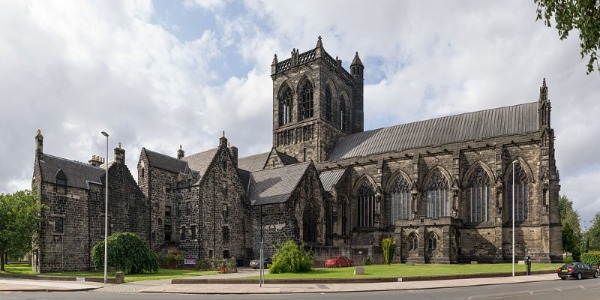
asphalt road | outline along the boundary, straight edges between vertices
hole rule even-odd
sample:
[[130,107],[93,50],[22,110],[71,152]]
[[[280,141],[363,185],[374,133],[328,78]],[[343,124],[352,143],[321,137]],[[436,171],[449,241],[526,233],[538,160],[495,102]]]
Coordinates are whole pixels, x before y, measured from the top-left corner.
[[111,300],[124,299],[161,299],[176,300],[183,299],[222,300],[227,299],[260,300],[271,299],[302,300],[313,299],[350,300],[359,299],[396,300],[400,299],[415,300],[452,300],[456,299],[479,300],[504,299],[551,300],[578,299],[600,299],[600,279],[574,280],[562,280],[558,280],[527,283],[453,288],[372,292],[350,293],[306,294],[295,294],[287,295],[283,294],[261,295],[203,295],[175,294],[121,293],[97,291],[77,292],[0,292],[0,300],[34,300],[60,300],[81,299],[88,300],[107,299]]

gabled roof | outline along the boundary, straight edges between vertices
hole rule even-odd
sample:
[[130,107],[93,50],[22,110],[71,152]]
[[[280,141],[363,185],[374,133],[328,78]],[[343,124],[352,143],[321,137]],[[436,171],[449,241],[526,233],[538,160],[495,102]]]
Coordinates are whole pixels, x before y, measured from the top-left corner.
[[480,140],[491,137],[531,133],[539,130],[538,121],[538,102],[529,103],[468,113],[433,119],[406,124],[377,129],[340,137],[329,155],[328,160],[332,161],[355,157],[367,156],[373,154],[397,151],[430,146],[437,146],[457,142],[476,140]]
[[261,205],[277,203],[283,203],[287,201],[295,189],[310,165],[310,162],[307,162],[278,168],[261,170],[262,171],[252,172],[250,179],[250,186],[249,199],[252,205]]
[[102,179],[106,172],[104,168],[94,166],[84,163],[53,156],[45,153],[40,156],[39,163],[43,181],[55,184],[56,182],[56,176],[60,169],[63,171],[67,179],[67,186],[85,189],[89,189],[89,183],[95,183],[101,185],[102,183]]
[[156,152],[143,148],[142,151],[146,153],[146,158],[147,156],[150,166],[148,167],[154,167],[169,171],[176,173],[185,172],[187,166],[187,162],[167,155]]
[[212,162],[219,148],[215,148],[206,151],[190,155],[182,158],[181,160],[187,162],[189,168],[195,171],[199,172],[200,178],[204,177],[204,175],[211,162]]
[[264,153],[256,154],[254,155],[238,159],[238,168],[252,172],[263,170],[270,153],[271,152],[266,152]]
[[277,151],[277,155],[278,155],[281,161],[284,165],[289,165],[298,163],[298,161],[297,159],[282,152]]
[[346,170],[344,169],[335,169],[337,170],[324,171],[320,173],[319,177],[324,189],[324,190],[329,192],[332,191],[334,186],[338,183],[341,178]]

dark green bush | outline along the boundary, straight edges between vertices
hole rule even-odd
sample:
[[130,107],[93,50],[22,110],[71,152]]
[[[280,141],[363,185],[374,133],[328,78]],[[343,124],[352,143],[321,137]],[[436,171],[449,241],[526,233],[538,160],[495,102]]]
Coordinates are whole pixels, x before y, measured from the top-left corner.
[[599,266],[600,264],[600,251],[589,251],[589,252],[581,254],[581,262],[587,263],[588,264],[592,266]]
[[581,259],[581,252],[579,248],[580,247],[575,247],[572,251],[572,257],[574,261],[580,261]]
[[[138,235],[134,233],[124,232],[112,234],[108,239],[108,264],[109,268],[129,274],[144,273],[154,273],[158,271],[159,265],[157,255],[151,250],[146,242]],[[92,250],[92,263],[96,269],[103,269],[104,263],[104,240],[96,244]]]
[[396,247],[396,243],[394,239],[392,238],[386,238],[382,240],[382,245],[385,263],[389,265],[393,262],[393,258],[395,253]]
[[372,259],[373,258],[369,255],[370,256],[366,256],[363,260],[363,265],[371,265],[373,264]]
[[269,269],[269,272],[274,274],[279,273],[298,273],[310,271],[313,265],[313,261],[312,254],[308,251],[304,250],[304,244],[297,245],[293,240],[289,240],[284,243],[278,243],[275,247],[276,251],[272,258],[273,263]]

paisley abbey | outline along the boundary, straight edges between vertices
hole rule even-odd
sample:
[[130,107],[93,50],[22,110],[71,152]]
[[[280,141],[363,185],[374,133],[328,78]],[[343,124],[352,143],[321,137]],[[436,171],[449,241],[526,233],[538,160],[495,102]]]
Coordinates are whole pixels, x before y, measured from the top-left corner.
[[[375,262],[383,262],[381,243],[383,238],[394,238],[397,244],[395,263],[510,262],[512,255],[513,220],[515,224],[515,255],[520,259],[527,255],[537,262],[562,261],[562,235],[558,204],[560,185],[554,150],[554,132],[551,126],[551,106],[545,79],[536,101],[365,131],[363,106],[373,100],[363,93],[363,65],[357,52],[347,71],[341,61],[326,52],[320,37],[314,49],[301,53],[294,48],[290,57],[281,60],[275,55],[271,65],[273,85],[273,145],[266,152],[238,158],[238,148],[223,135],[214,148],[187,155],[182,147],[174,147],[173,153],[160,153],[144,147],[139,155],[136,181],[125,161],[125,150],[120,144],[114,150],[114,159],[110,161],[94,155],[87,164],[45,153],[41,131],[35,137],[35,162],[33,185],[45,207],[37,245],[33,257],[33,266],[40,272],[86,270],[91,268],[91,248],[104,238],[105,204],[108,200],[108,234],[125,231],[138,233],[157,253],[176,249],[188,262],[213,257],[235,257],[241,265],[258,256],[262,240],[266,257],[272,255],[276,242],[292,239],[303,243],[313,251],[316,266],[321,265],[327,256],[347,255],[359,264],[368,257]],[[104,195],[108,185],[108,199]]]

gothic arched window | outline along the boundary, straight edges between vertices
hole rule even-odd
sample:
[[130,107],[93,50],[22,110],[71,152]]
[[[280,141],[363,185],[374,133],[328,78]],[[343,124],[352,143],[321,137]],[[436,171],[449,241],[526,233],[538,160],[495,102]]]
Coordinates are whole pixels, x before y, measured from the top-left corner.
[[300,91],[300,109],[299,120],[302,120],[313,117],[313,89],[312,85],[309,81],[305,81]]
[[373,188],[368,180],[364,180],[358,190],[358,202],[357,200],[358,208],[358,227],[370,227],[374,225],[375,201],[375,194]]
[[514,174],[512,166],[508,170],[511,174],[508,178],[505,190],[505,199],[507,199],[506,207],[508,207],[508,220],[512,220],[513,210],[512,204],[513,196],[513,174],[515,185],[514,189],[515,217],[515,221],[526,221],[528,217],[529,202],[528,204],[528,178],[526,173],[521,166],[520,163],[516,163],[514,167]]
[[431,233],[428,238],[428,250],[431,251],[436,250],[437,248],[437,244],[438,238],[436,234],[435,233]]
[[473,223],[490,222],[490,201],[491,195],[490,180],[482,167],[477,167],[472,174],[467,184],[466,191],[467,221],[468,222]]
[[63,170],[61,168],[57,173],[55,177],[55,183],[56,181],[55,189],[57,193],[61,194],[65,194],[67,189],[67,178]]
[[418,237],[415,233],[411,233],[408,238],[408,249],[409,251],[413,251],[418,249]]
[[345,101],[342,101],[344,100],[342,97],[342,100],[340,103],[339,119],[340,123],[340,130],[344,131],[345,129],[346,131],[346,112]]
[[305,208],[303,214],[303,238],[304,242],[312,243],[317,242],[318,233],[317,230],[317,226],[319,215],[319,211],[317,207],[315,207],[314,200],[313,198]]
[[289,87],[286,87],[284,91],[280,94],[279,99],[279,125],[281,126],[287,124],[291,122],[292,102],[292,93]]
[[436,219],[440,217],[449,215],[449,208],[450,204],[448,184],[446,180],[439,170],[430,177],[426,185],[427,209],[427,217],[430,218]]
[[331,121],[332,119],[332,111],[333,113],[332,107],[332,103],[333,99],[331,89],[328,87],[326,87],[325,92],[325,117],[327,121]]
[[397,219],[401,219],[405,220],[410,218],[412,209],[411,204],[412,201],[409,183],[400,175],[394,182],[394,184],[390,192],[391,198],[391,212],[390,225],[394,225]]

